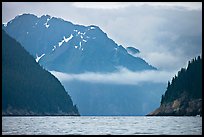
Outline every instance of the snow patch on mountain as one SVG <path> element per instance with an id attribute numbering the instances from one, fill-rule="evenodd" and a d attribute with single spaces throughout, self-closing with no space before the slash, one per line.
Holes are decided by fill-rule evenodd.
<path id="1" fill-rule="evenodd" d="M 7 23 L 3 23 L 4 27 L 7 27 Z"/>
<path id="2" fill-rule="evenodd" d="M 93 30 L 97 28 L 94 27 L 89 27 L 88 30 Z"/>
<path id="3" fill-rule="evenodd" d="M 56 46 L 53 46 L 55 47 L 52 49 L 53 52 L 56 48 Z"/>
<path id="4" fill-rule="evenodd" d="M 66 42 L 70 41 L 73 37 L 72 33 L 67 39 L 64 35 L 63 38 L 64 39 L 60 42 L 58 44 L 59 48 L 64 42 L 68 43 Z"/>
<path id="5" fill-rule="evenodd" d="M 86 42 L 88 41 L 83 39 L 82 41 Z"/>
<path id="6" fill-rule="evenodd" d="M 62 41 L 58 43 L 59 48 L 64 42 L 64 40 L 62 40 Z"/>
<path id="7" fill-rule="evenodd" d="M 36 60 L 35 58 L 36 62 L 40 62 L 38 61 L 46 54 L 42 54 L 42 55 L 38 57 L 37 53 L 36 56 Z"/>
<path id="8" fill-rule="evenodd" d="M 45 22 L 44 24 L 47 29 L 50 25 L 49 26 L 48 22 L 52 17 L 48 18 L 47 18 L 46 24 Z"/>
<path id="9" fill-rule="evenodd" d="M 47 25 L 45 25 L 47 29 L 50 25 L 46 24 Z"/>
<path id="10" fill-rule="evenodd" d="M 65 36 L 63 37 L 65 42 L 67 42 L 73 38 L 73 35 L 71 33 L 70 37 L 66 38 Z"/>

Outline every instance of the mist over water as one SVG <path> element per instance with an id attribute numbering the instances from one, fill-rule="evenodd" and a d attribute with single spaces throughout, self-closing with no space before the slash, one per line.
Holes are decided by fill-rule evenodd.
<path id="1" fill-rule="evenodd" d="M 168 117 L 164 116 L 160 117 L 159 116 L 155 117 L 141 116 L 128 117 L 114 116 L 109 117 L 97 116 L 83 116 L 79 117 L 67 116 L 44 116 L 40 117 L 2 117 L 2 135 L 13 135 L 17 134 L 18 135 L 26 134 L 31 135 L 31 134 L 40 135 L 109 135 L 107 134 L 114 135 L 161 135 L 165 134 L 170 135 L 202 135 L 202 117 L 171 117 L 173 116 Z"/>

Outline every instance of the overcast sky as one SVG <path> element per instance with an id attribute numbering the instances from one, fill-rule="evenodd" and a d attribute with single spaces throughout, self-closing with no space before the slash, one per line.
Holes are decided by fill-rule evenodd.
<path id="1" fill-rule="evenodd" d="M 64 2 L 57 3 L 49 2 L 2 2 L 2 23 L 8 22 L 16 16 L 25 13 L 31 13 L 40 16 L 46 14 L 57 17 L 62 18 L 75 24 L 86 25 L 97 25 L 112 39 L 119 45 L 123 45 L 124 47 L 131 46 L 135 47 L 142 52 L 137 56 L 139 56 L 144 59 L 150 64 L 158 68 L 163 71 L 171 71 L 180 70 L 181 67 L 185 67 L 188 61 L 188 60 L 202 54 L 202 3 L 200 2 L 191 3 L 177 2 L 156 2 L 152 3 L 134 2 L 129 3 L 123 2 L 112 2 L 104 3 L 97 2 L 93 3 L 89 2 L 70 2 L 62 3 Z"/>

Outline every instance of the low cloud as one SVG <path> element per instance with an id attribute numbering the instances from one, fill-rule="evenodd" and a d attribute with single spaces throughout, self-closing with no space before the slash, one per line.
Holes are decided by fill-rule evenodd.
<path id="1" fill-rule="evenodd" d="M 51 73 L 61 81 L 65 82 L 66 81 L 81 81 L 93 83 L 94 83 L 116 84 L 133 85 L 138 85 L 138 84 L 146 82 L 159 83 L 167 83 L 168 79 L 170 81 L 172 77 L 176 74 L 176 72 L 172 72 L 153 70 L 148 70 L 144 71 L 136 72 L 131 71 L 124 68 L 123 68 L 119 70 L 119 71 L 111 73 L 101 73 L 89 72 L 78 74 L 71 74 L 55 71 L 50 71 Z"/>

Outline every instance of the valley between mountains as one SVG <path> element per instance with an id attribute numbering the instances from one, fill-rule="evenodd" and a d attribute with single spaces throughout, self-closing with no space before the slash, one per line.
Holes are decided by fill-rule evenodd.
<path id="1" fill-rule="evenodd" d="M 33 14 L 23 14 L 17 16 L 6 24 L 2 24 L 3 52 L 3 110 L 3 115 L 65 115 L 114 116 L 120 116 L 151 115 L 202 115 L 202 105 L 195 106 L 196 110 L 186 109 L 193 106 L 192 100 L 196 100 L 202 103 L 201 90 L 201 73 L 202 67 L 201 62 L 202 58 L 200 56 L 191 62 L 186 70 L 182 69 L 182 71 L 167 87 L 167 83 L 159 81 L 155 74 L 161 74 L 165 80 L 166 74 L 162 72 L 139 56 L 140 50 L 134 47 L 119 45 L 106 34 L 102 29 L 95 25 L 86 26 L 74 24 L 69 21 L 47 15 L 43 15 L 39 17 Z M 185 87 L 185 79 L 188 78 L 188 86 L 190 83 L 189 76 L 196 74 L 193 81 L 196 81 L 193 86 Z M 176 99 L 178 103 L 176 107 L 168 111 L 164 110 L 164 105 L 171 105 Z M 186 98 L 180 99 L 185 90 Z M 177 85 L 180 87 L 176 88 L 172 85 Z M 181 82 L 183 84 L 173 84 Z M 159 110 L 153 111 L 159 107 Z M 161 107 L 160 102 L 162 97 Z"/>

